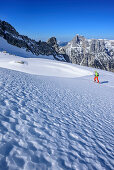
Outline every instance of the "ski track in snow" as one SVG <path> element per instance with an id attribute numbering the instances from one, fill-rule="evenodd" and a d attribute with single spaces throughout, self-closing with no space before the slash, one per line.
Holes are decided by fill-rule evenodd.
<path id="1" fill-rule="evenodd" d="M 74 79 L 49 77 L 32 75 L 0 68 L 0 170 L 16 170 L 20 169 L 31 170 L 43 170 L 50 169 L 54 170 L 67 169 L 71 170 L 75 169 L 84 170 L 88 169 L 91 170 L 112 170 L 114 167 L 114 130 L 114 119 L 113 115 L 114 107 L 113 88 L 107 87 L 105 84 L 99 85 L 89 81 L 89 78 L 76 78 Z"/>

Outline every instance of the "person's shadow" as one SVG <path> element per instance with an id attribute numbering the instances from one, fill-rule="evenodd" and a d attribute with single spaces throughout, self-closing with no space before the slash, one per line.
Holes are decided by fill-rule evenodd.
<path id="1" fill-rule="evenodd" d="M 104 81 L 100 82 L 100 84 L 104 84 L 109 82 L 107 81 Z"/>

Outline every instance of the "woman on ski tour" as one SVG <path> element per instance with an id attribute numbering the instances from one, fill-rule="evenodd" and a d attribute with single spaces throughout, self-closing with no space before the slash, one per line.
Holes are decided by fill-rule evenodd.
<path id="1" fill-rule="evenodd" d="M 98 78 L 99 74 L 96 70 L 95 73 L 94 81 L 95 83 L 97 78 L 97 83 L 99 83 L 99 82 Z"/>

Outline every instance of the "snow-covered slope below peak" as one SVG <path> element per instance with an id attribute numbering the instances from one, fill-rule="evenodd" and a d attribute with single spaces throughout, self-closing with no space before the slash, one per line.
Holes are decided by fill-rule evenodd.
<path id="1" fill-rule="evenodd" d="M 12 45 L 7 42 L 4 38 L 0 37 L 0 51 L 5 51 L 10 54 L 26 58 L 45 58 L 53 60 L 55 60 L 53 56 L 52 55 L 48 56 L 40 55 L 37 56 L 33 54 L 33 53 L 29 51 L 29 52 L 25 50 L 27 49 L 17 47 Z"/>
<path id="2" fill-rule="evenodd" d="M 47 60 L 49 59 L 28 58 L 24 58 L 12 55 L 10 55 L 7 53 L 0 52 L 0 67 L 6 68 L 19 71 L 28 73 L 32 74 L 48 76 L 63 77 L 67 77 L 72 78 L 85 76 L 94 74 L 92 72 L 87 70 L 80 66 L 81 67 L 76 67 L 76 65 L 71 64 L 57 61 Z"/>

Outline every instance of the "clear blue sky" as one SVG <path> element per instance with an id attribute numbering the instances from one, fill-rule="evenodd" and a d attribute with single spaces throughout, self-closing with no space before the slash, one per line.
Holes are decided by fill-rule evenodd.
<path id="1" fill-rule="evenodd" d="M 59 40 L 68 41 L 72 39 L 75 35 L 76 34 L 84 35 L 87 38 L 101 38 L 114 39 L 114 0 L 4 0 L 6 1 L 0 0 L 0 19 L 8 22 L 15 27 L 20 34 L 23 34 L 37 40 L 41 39 L 42 40 L 46 40 L 50 37 L 55 36 Z"/>

